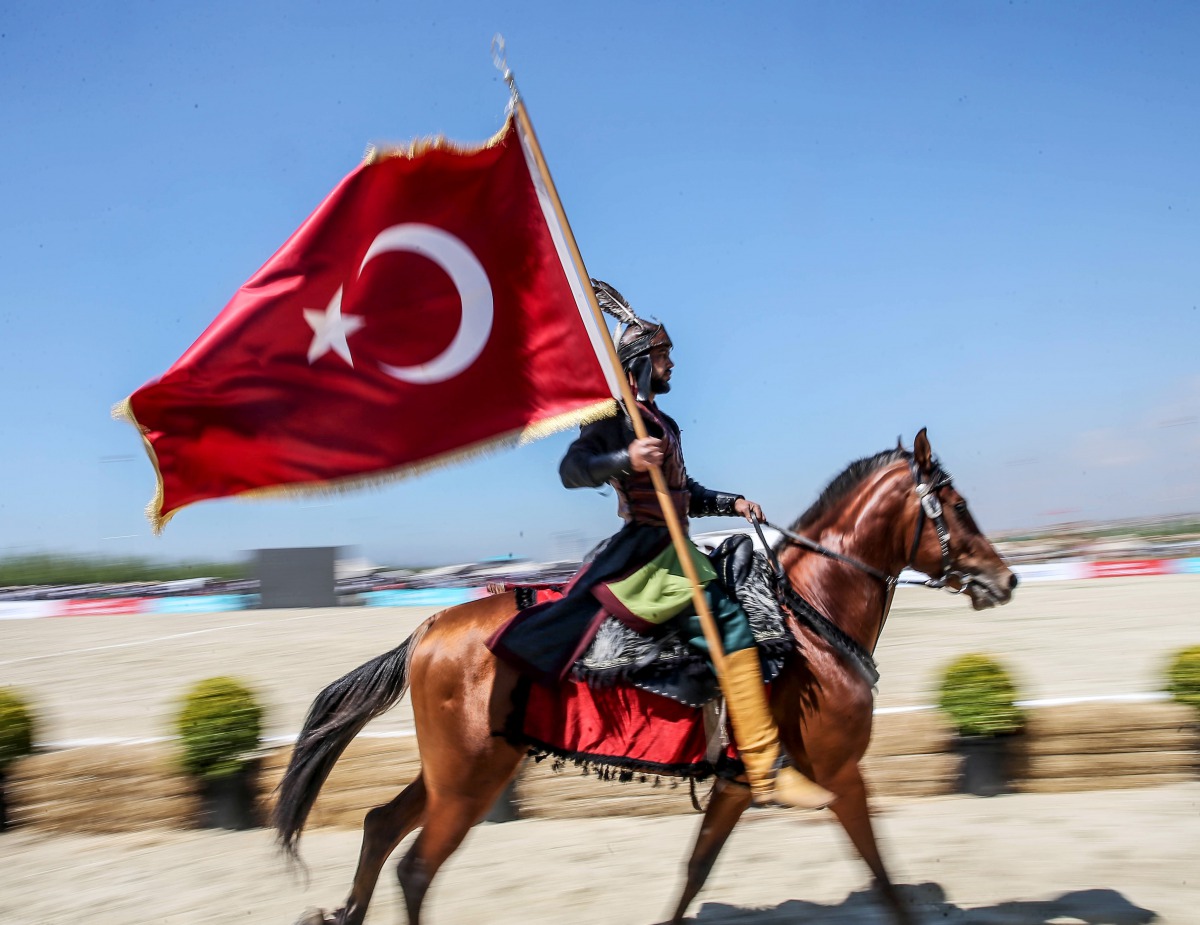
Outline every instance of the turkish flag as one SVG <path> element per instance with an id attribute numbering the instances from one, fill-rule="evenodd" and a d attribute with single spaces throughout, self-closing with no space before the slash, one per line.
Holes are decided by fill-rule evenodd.
<path id="1" fill-rule="evenodd" d="M 180 507 L 204 499 L 258 492 L 319 490 L 405 475 L 613 413 L 618 385 L 604 357 L 606 332 L 595 322 L 527 145 L 512 121 L 482 148 L 462 149 L 438 140 L 372 156 L 343 180 L 273 257 L 241 288 L 197 341 L 162 376 L 141 387 L 115 409 L 139 428 L 159 477 L 158 493 L 147 511 L 157 532 Z"/>

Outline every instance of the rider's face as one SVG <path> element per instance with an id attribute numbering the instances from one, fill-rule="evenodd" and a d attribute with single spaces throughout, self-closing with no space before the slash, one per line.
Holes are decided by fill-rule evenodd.
<path id="1" fill-rule="evenodd" d="M 654 347 L 650 352 L 651 368 L 651 389 L 656 394 L 662 394 L 669 391 L 671 374 L 674 364 L 671 358 L 671 347 L 670 343 Z"/>

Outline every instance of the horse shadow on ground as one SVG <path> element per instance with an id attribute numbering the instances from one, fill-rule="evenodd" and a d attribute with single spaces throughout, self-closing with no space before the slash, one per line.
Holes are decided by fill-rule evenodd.
<path id="1" fill-rule="evenodd" d="M 1133 904 L 1118 892 L 1110 889 L 1097 889 L 1068 892 L 1052 900 L 1008 901 L 989 906 L 964 909 L 947 900 L 943 889 L 937 882 L 898 886 L 901 895 L 921 925 L 1056 925 L 1067 922 L 1091 925 L 1146 925 L 1160 920 L 1156 913 Z M 716 903 L 704 903 L 695 917 L 685 920 L 701 925 L 789 925 L 802 922 L 814 925 L 891 925 L 892 918 L 874 891 L 865 890 L 850 894 L 843 902 L 832 906 L 792 899 L 772 908 L 751 909 Z"/>

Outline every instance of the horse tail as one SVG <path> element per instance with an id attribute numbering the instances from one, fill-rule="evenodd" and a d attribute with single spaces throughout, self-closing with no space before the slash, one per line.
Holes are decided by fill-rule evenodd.
<path id="1" fill-rule="evenodd" d="M 398 647 L 371 660 L 330 684 L 315 698 L 296 741 L 288 766 L 277 789 L 278 798 L 271 814 L 271 824 L 276 829 L 280 845 L 289 856 L 296 857 L 298 840 L 313 805 L 330 772 L 346 748 L 368 722 L 392 708 L 409 688 L 408 673 L 412 655 L 432 621 L 427 621 Z"/>

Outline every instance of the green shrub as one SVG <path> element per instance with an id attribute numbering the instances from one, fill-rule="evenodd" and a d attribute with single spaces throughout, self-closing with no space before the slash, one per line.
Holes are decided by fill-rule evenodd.
<path id="1" fill-rule="evenodd" d="M 18 759 L 31 753 L 33 745 L 34 720 L 28 704 L 11 688 L 0 688 L 0 776 L 6 771 L 9 765 Z"/>
<path id="2" fill-rule="evenodd" d="M 1169 666 L 1167 674 L 1168 682 L 1167 690 L 1173 695 L 1176 701 L 1200 709 L 1200 646 L 1192 646 L 1178 652 Z"/>
<path id="3" fill-rule="evenodd" d="M 199 777 L 218 778 L 236 773 L 244 765 L 248 753 L 257 748 L 262 726 L 262 711 L 252 691 L 233 678 L 215 677 L 198 682 L 185 696 L 178 718 L 178 733 L 182 742 L 182 765 L 187 772 Z"/>
<path id="4" fill-rule="evenodd" d="M 948 715 L 961 736 L 993 736 L 1017 732 L 1024 726 L 1025 718 L 1023 712 L 1015 705 L 1016 689 L 1006 670 L 995 659 L 979 654 L 969 654 L 956 659 L 944 670 L 938 706 Z"/>

